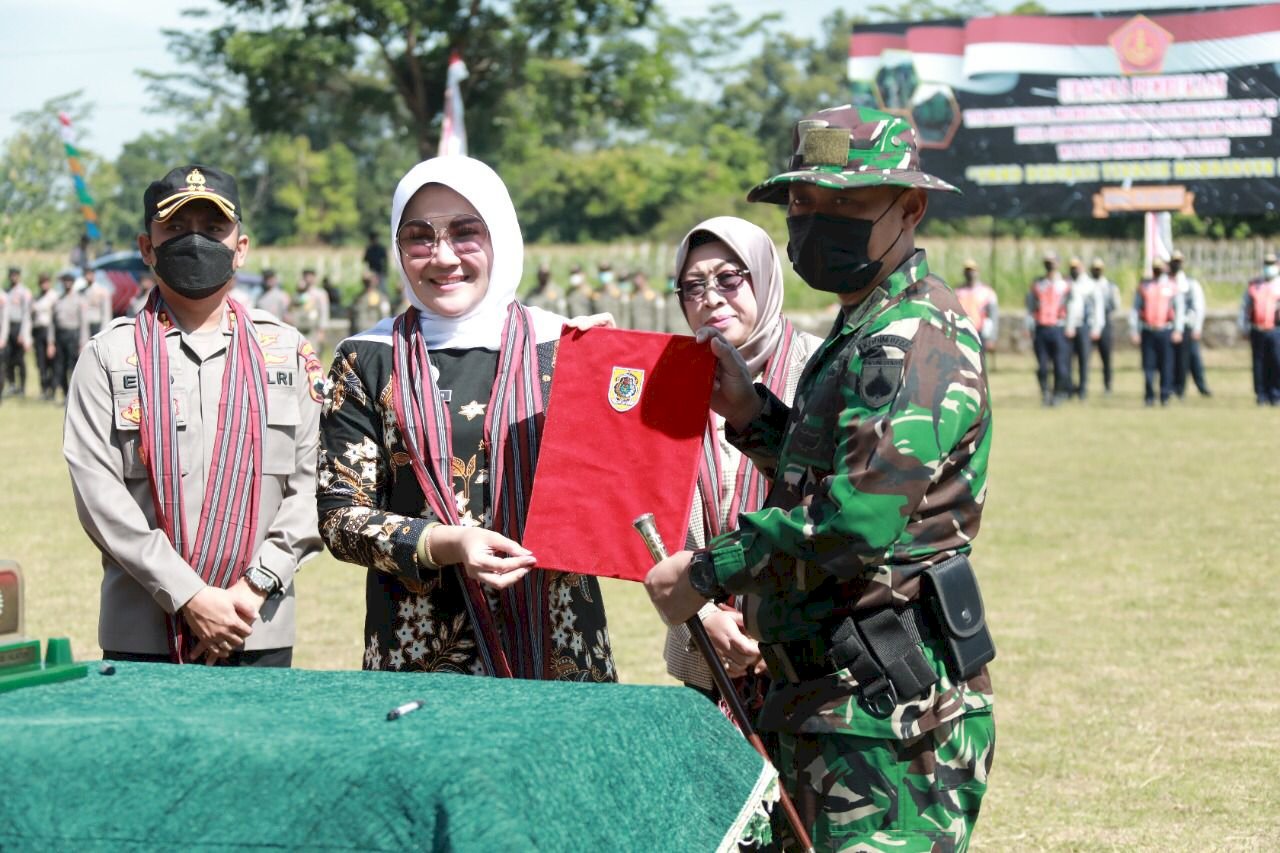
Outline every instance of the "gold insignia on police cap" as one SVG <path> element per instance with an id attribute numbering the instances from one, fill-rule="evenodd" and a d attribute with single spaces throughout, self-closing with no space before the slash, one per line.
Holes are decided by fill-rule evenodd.
<path id="1" fill-rule="evenodd" d="M 805 133 L 802 145 L 802 163 L 804 167 L 827 166 L 837 166 L 843 168 L 848 165 L 850 145 L 849 130 L 840 128 L 814 128 Z"/>
<path id="2" fill-rule="evenodd" d="M 198 169 L 194 169 L 186 176 L 187 188 L 188 192 L 203 192 L 206 188 L 206 180 L 202 173 Z"/>
<path id="3" fill-rule="evenodd" d="M 611 407 L 619 412 L 629 411 L 637 405 L 640 399 L 644 382 L 645 373 L 643 369 L 618 366 L 613 366 L 609 386 L 608 396 Z"/>

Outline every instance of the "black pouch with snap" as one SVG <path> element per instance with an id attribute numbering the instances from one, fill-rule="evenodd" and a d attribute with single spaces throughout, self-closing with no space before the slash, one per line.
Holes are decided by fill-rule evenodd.
<path id="1" fill-rule="evenodd" d="M 995 657 L 995 646 L 986 625 L 984 608 L 975 572 L 966 555 L 960 554 L 927 569 L 923 573 L 931 589 L 930 600 L 937 627 L 947 646 L 947 670 L 956 681 L 963 681 L 975 675 Z"/>

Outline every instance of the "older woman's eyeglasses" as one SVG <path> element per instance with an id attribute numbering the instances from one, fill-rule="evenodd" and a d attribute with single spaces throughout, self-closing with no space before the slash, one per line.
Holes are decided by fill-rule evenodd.
<path id="1" fill-rule="evenodd" d="M 708 287 L 712 287 L 722 295 L 727 296 L 737 292 L 749 278 L 750 274 L 748 270 L 732 269 L 720 271 L 709 279 L 690 279 L 679 283 L 677 288 L 680 298 L 683 302 L 690 303 L 698 302 L 705 297 Z"/>
<path id="2" fill-rule="evenodd" d="M 451 217 L 442 217 L 431 219 L 416 219 L 403 223 L 396 233 L 396 242 L 401 251 L 412 259 L 429 259 L 435 256 L 440 239 L 446 240 L 456 254 L 472 254 L 482 251 L 489 234 L 487 227 L 482 219 L 472 214 L 464 214 Z"/>

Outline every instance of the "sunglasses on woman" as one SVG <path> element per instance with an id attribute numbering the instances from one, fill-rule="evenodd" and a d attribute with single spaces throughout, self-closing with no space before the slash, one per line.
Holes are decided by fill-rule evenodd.
<path id="1" fill-rule="evenodd" d="M 412 259 L 429 259 L 435 256 L 439 242 L 443 239 L 448 242 L 454 252 L 460 255 L 482 252 L 489 233 L 483 220 L 473 214 L 463 214 L 450 217 L 438 217 L 431 219 L 416 219 L 403 223 L 396 233 L 396 242 L 401 251 Z"/>
<path id="2" fill-rule="evenodd" d="M 712 287 L 723 296 L 728 296 L 736 292 L 746 282 L 750 275 L 748 270 L 727 269 L 720 272 L 706 280 L 700 279 L 691 279 L 680 283 L 677 289 L 682 301 L 688 303 L 694 303 L 704 298 L 708 287 Z"/>

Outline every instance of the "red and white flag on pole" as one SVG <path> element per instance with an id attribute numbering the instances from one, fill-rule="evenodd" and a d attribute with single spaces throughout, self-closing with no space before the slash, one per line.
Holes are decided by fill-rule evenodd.
<path id="1" fill-rule="evenodd" d="M 464 117 L 464 108 L 460 88 L 460 82 L 468 77 L 468 71 L 458 51 L 452 51 L 450 58 L 447 73 L 443 120 L 438 151 L 438 156 L 467 155 L 467 141 Z"/>

